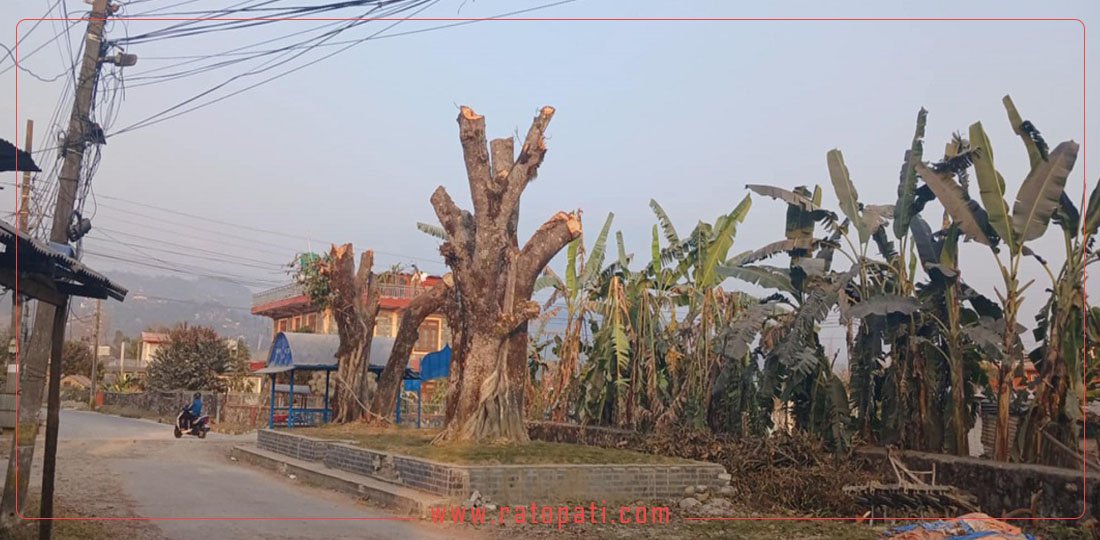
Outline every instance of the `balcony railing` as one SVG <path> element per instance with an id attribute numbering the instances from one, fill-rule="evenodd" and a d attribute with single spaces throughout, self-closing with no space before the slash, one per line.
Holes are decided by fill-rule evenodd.
<path id="1" fill-rule="evenodd" d="M 254 294 L 252 303 L 253 307 L 264 305 L 301 296 L 305 294 L 301 284 L 289 284 Z M 428 288 L 422 285 L 397 284 L 380 284 L 382 298 L 405 299 L 412 299 Z"/>
<path id="2" fill-rule="evenodd" d="M 294 283 L 271 289 L 254 294 L 252 303 L 254 307 L 301 296 L 305 294 L 301 285 Z"/>
<path id="3" fill-rule="evenodd" d="M 381 284 L 381 294 L 383 298 L 410 299 L 414 298 L 427 289 L 427 287 L 420 285 L 394 284 Z"/>

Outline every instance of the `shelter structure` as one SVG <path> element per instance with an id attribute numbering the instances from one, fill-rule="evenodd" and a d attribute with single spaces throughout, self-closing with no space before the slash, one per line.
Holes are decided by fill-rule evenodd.
<path id="1" fill-rule="evenodd" d="M 268 375 L 272 389 L 268 427 L 285 426 L 289 428 L 327 423 L 331 414 L 329 405 L 332 385 L 332 373 L 338 369 L 337 351 L 339 347 L 339 335 L 279 332 L 273 340 L 266 366 L 255 371 L 256 375 Z M 420 382 L 447 377 L 450 371 L 451 350 L 448 345 L 424 357 L 420 365 L 420 372 L 406 368 L 402 383 L 403 391 L 417 392 L 418 426 L 420 428 Z M 394 338 L 375 336 L 372 340 L 369 371 L 377 377 L 381 375 L 394 345 Z M 295 381 L 297 372 L 324 372 L 323 400 L 321 407 L 310 407 L 310 398 L 313 394 L 309 385 Z M 396 413 L 399 424 L 401 410 L 399 398 Z M 280 385 L 280 375 L 286 381 Z"/>
<path id="2" fill-rule="evenodd" d="M 272 390 L 269 419 L 269 428 L 279 425 L 290 427 L 327 423 L 331 412 L 329 404 L 332 385 L 332 373 L 338 369 L 337 351 L 339 347 L 339 335 L 329 334 L 280 332 L 274 337 L 266 367 L 256 370 L 257 374 L 269 376 Z M 296 384 L 295 375 L 300 372 L 319 372 L 324 372 L 323 400 L 321 408 L 309 406 L 309 397 L 313 393 L 308 385 Z M 377 375 L 381 373 L 393 347 L 394 339 L 376 335 L 372 341 L 370 371 Z M 286 384 L 278 384 L 280 374 L 285 375 Z"/>

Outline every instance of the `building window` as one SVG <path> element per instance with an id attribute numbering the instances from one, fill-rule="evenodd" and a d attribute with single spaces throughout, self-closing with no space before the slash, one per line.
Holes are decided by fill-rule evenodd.
<path id="1" fill-rule="evenodd" d="M 316 332 L 319 330 L 316 325 L 316 320 L 317 316 L 314 312 L 305 317 L 304 323 L 304 327 L 306 327 L 310 330 Z"/>
<path id="2" fill-rule="evenodd" d="M 279 332 L 283 332 L 287 331 L 288 321 L 288 319 L 280 319 L 277 324 L 277 331 Z"/>
<path id="3" fill-rule="evenodd" d="M 302 318 L 301 316 L 295 316 L 292 321 L 292 323 L 291 327 L 292 331 L 296 331 L 301 328 Z"/>
<path id="4" fill-rule="evenodd" d="M 427 320 L 419 327 L 419 337 L 414 350 L 433 352 L 437 350 L 438 346 L 440 330 L 440 325 L 438 320 Z"/>
<path id="5" fill-rule="evenodd" d="M 377 314 L 375 330 L 375 336 L 389 337 L 393 337 L 393 318 L 391 312 L 381 312 Z"/>

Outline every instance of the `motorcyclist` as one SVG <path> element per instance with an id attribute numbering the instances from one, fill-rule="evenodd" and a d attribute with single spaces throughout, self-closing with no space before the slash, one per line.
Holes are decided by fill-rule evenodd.
<path id="1" fill-rule="evenodd" d="M 201 418 L 202 406 L 203 406 L 201 393 L 197 392 L 193 394 L 193 399 L 189 407 L 184 412 L 184 427 L 189 429 L 193 421 Z"/>

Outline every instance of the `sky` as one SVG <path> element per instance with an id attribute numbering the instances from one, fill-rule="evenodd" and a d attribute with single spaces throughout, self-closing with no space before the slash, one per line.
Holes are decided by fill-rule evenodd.
<path id="1" fill-rule="evenodd" d="M 1025 118 L 1033 121 L 1052 147 L 1065 139 L 1084 143 L 1085 133 L 1084 87 L 1100 88 L 1095 69 L 1084 80 L 1083 54 L 1100 57 L 1095 38 L 1084 45 L 1085 29 L 1100 24 L 1100 8 L 1090 0 L 1055 2 L 1004 1 L 889 3 L 861 1 L 759 3 L 580 0 L 526 14 L 535 17 L 930 17 L 1079 18 L 1069 21 L 491 21 L 365 42 L 338 55 L 219 103 L 152 126 L 109 136 L 86 208 L 95 228 L 83 245 L 94 268 L 160 271 L 147 264 L 172 267 L 175 272 L 228 276 L 258 289 L 287 279 L 280 265 L 300 251 L 325 249 L 330 242 L 353 242 L 357 250 L 374 248 L 380 267 L 401 263 L 439 274 L 445 271 L 434 239 L 416 230 L 416 222 L 437 223 L 428 196 L 442 184 L 462 207 L 470 208 L 456 121 L 460 104 L 485 115 L 490 139 L 524 132 L 541 105 L 555 106 L 545 163 L 522 199 L 521 239 L 559 210 L 583 209 L 585 228 L 593 237 L 610 211 L 640 264 L 648 260 L 653 198 L 664 207 L 681 233 L 731 210 L 747 193 L 745 184 L 822 185 L 826 207 L 838 208 L 825 165 L 826 151 L 840 148 L 864 204 L 894 204 L 899 168 L 921 106 L 929 110 L 925 157 L 939 157 L 951 134 L 981 120 L 989 134 L 1011 203 L 1028 167 L 1026 151 L 1008 123 L 1000 98 L 1009 93 Z M 224 51 L 325 23 L 291 20 L 252 30 L 130 45 L 139 63 L 126 69 L 126 90 L 109 135 L 242 72 L 238 67 L 175 80 L 141 79 L 188 68 L 171 57 Z M 36 147 L 48 144 L 47 122 L 66 89 L 65 78 L 45 84 L 21 73 L 15 105 L 16 69 L 0 73 L 7 99 L 0 101 L 0 136 L 22 145 L 24 119 L 36 119 Z M 758 195 L 730 253 L 753 249 L 782 237 L 785 205 Z M 551 0 L 442 0 L 420 14 L 425 17 L 486 17 L 545 4 Z M 1000 276 L 987 249 L 967 244 L 962 253 L 963 279 L 990 296 Z M 23 66 L 48 79 L 69 65 L 60 39 L 26 60 Z M 1098 152 L 1085 145 L 1067 189 L 1076 201 L 1098 175 L 1084 166 Z M 0 7 L 6 20 L 41 16 L 55 0 L 17 0 Z M 1024 263 L 1024 275 L 1038 280 L 1021 320 L 1029 322 L 1049 281 L 1036 265 Z M 168 24 L 160 21 L 130 21 L 111 25 L 107 37 L 133 36 Z M 1052 227 L 1035 249 L 1057 266 L 1063 258 L 1059 233 Z M 61 23 L 45 23 L 19 45 L 22 53 L 56 36 Z M 122 13 L 183 10 L 176 0 L 142 0 Z M 6 212 L 14 211 L 14 174 L 8 174 L 0 200 Z M 435 27 L 442 22 L 405 21 L 387 33 Z M 357 38 L 386 27 L 377 20 L 346 34 Z M 14 45 L 15 25 L 0 27 L 0 44 Z M 205 10 L 224 2 L 194 0 L 185 9 Z M 81 1 L 60 0 L 72 14 L 87 9 Z M 249 85 L 261 77 L 239 79 L 226 91 Z M 74 48 L 84 29 L 78 24 L 70 32 Z M 730 280 L 726 288 L 756 290 Z M 560 272 L 563 256 L 551 263 Z"/>

